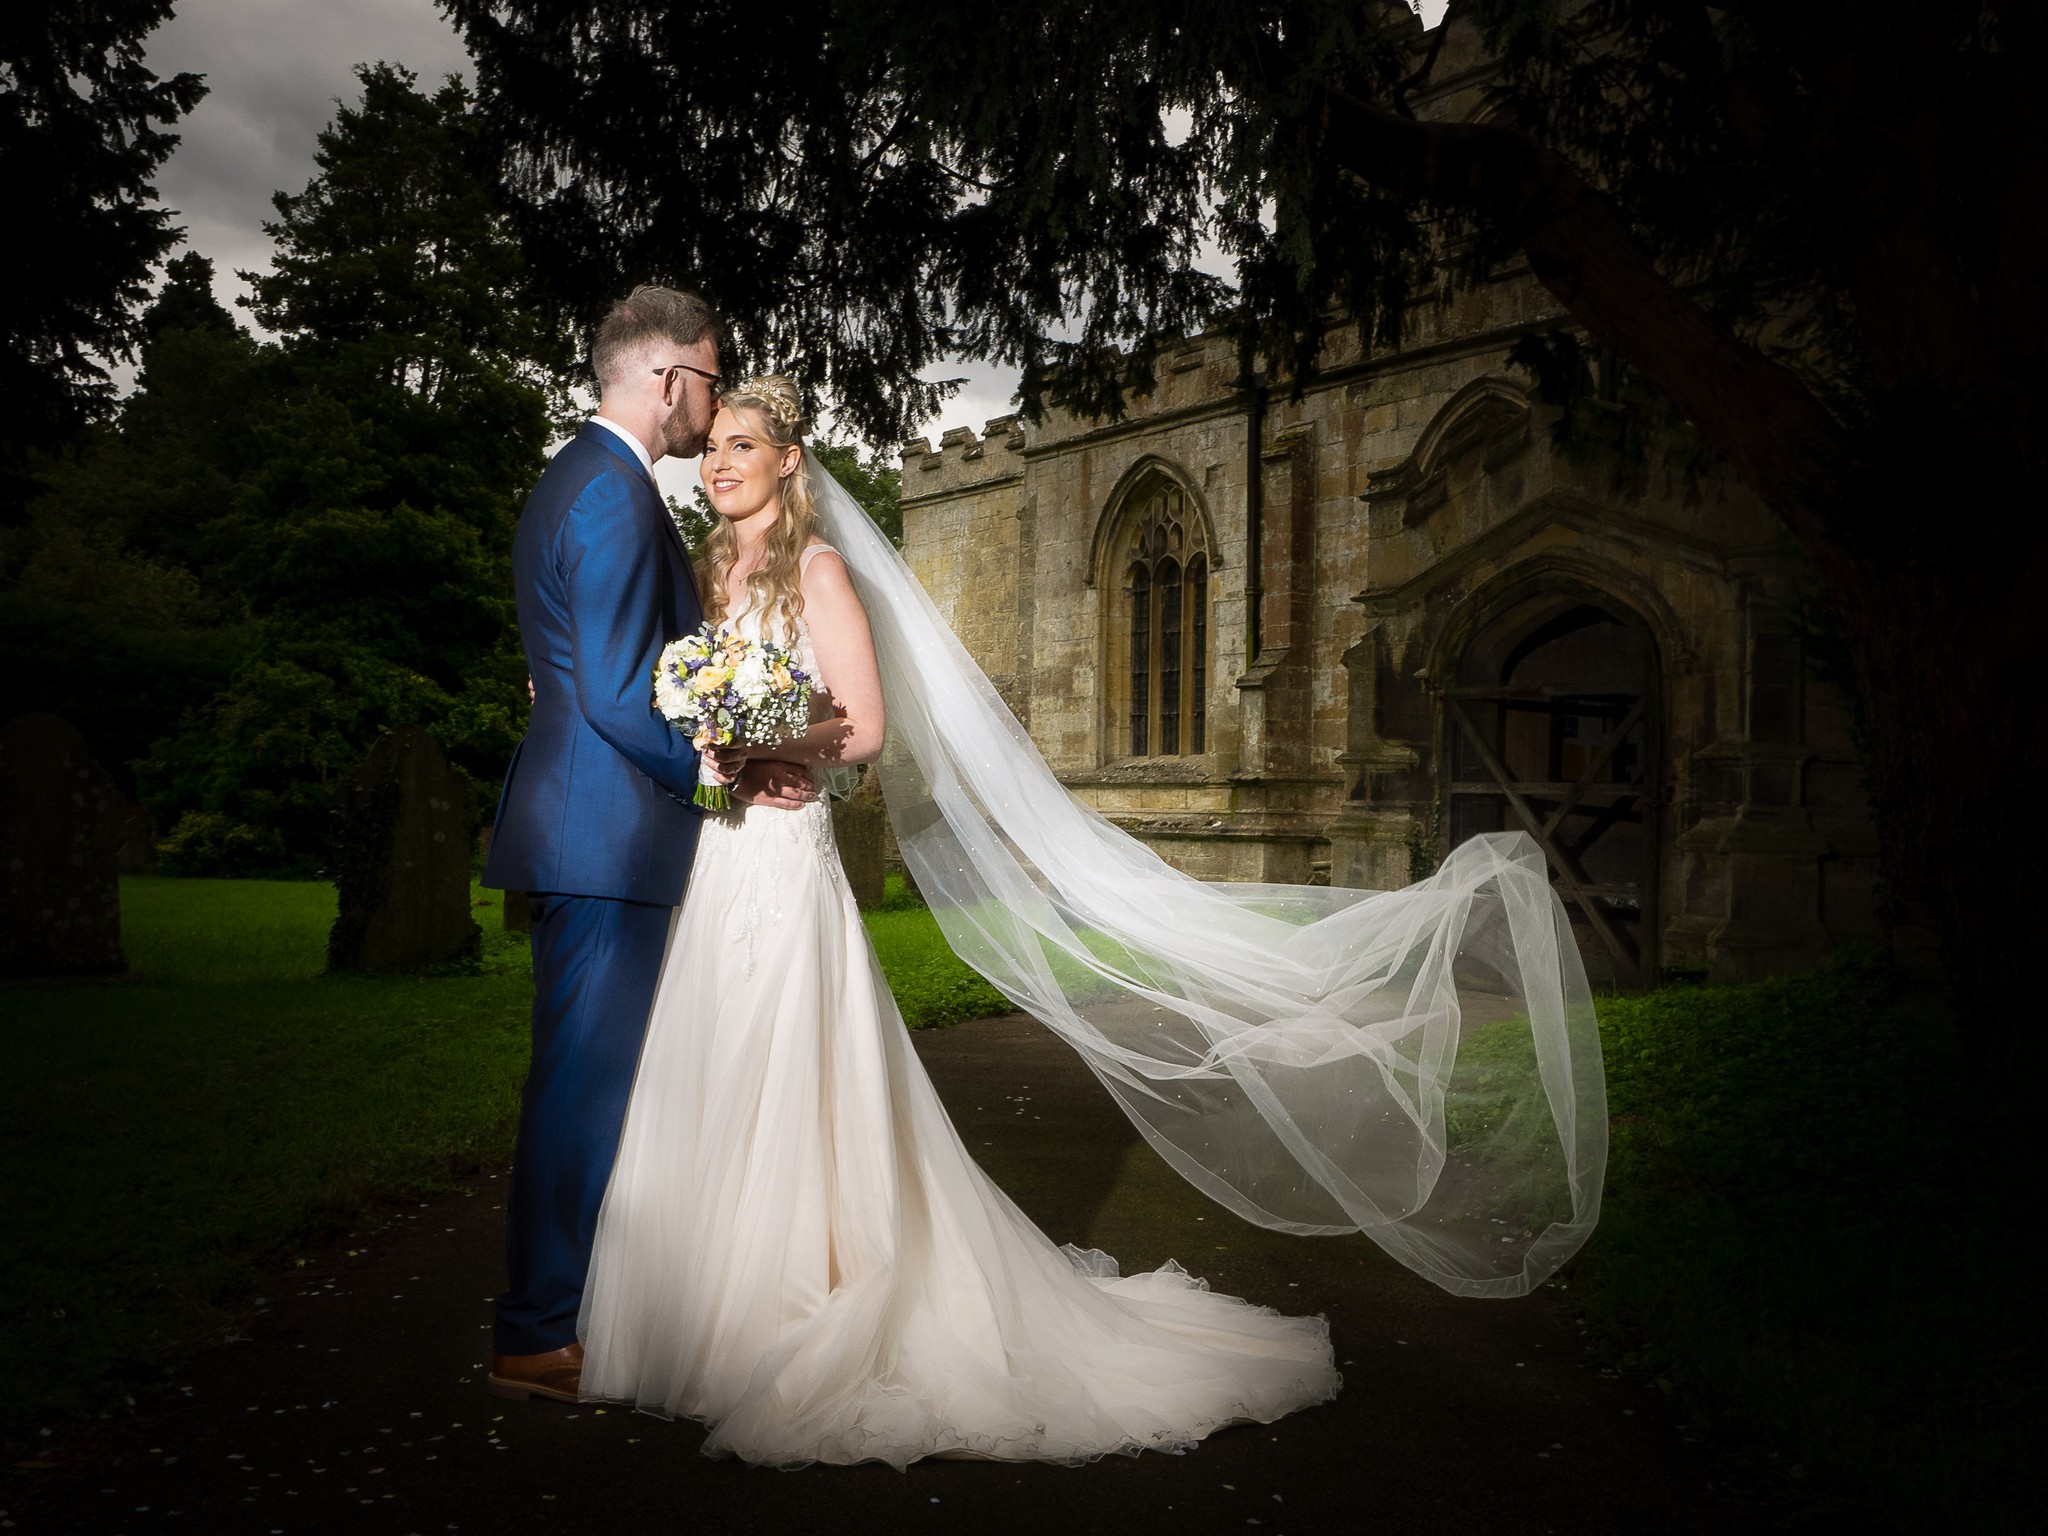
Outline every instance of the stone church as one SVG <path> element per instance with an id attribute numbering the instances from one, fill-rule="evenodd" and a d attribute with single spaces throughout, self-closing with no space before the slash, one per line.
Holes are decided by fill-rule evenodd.
<path id="1" fill-rule="evenodd" d="M 1845 698 L 1817 676 L 1799 641 L 1803 566 L 1775 518 L 1721 467 L 1664 440 L 1624 475 L 1616 453 L 1559 453 L 1527 379 L 1504 360 L 1516 339 L 1569 323 L 1528 276 L 1510 274 L 1482 289 L 1416 310 L 1400 347 L 1376 350 L 1339 331 L 1304 395 L 1247 382 L 1226 338 L 1195 338 L 1161 361 L 1157 386 L 1120 421 L 1004 418 L 905 446 L 902 481 L 905 552 L 922 580 L 1067 787 L 1185 870 L 1204 878 L 1394 888 L 1433 869 L 1448 847 L 1483 830 L 1523 829 L 1541 845 L 1596 984 L 1639 987 L 1676 972 L 1736 979 L 1805 968 L 1876 926 L 1877 851 Z"/>

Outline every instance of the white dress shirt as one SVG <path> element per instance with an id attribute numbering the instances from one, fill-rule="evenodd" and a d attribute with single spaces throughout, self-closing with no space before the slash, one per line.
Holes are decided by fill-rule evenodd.
<path id="1" fill-rule="evenodd" d="M 628 445 L 651 479 L 653 475 L 651 458 L 647 449 L 635 435 L 614 421 L 595 413 L 589 420 L 607 430 Z"/>

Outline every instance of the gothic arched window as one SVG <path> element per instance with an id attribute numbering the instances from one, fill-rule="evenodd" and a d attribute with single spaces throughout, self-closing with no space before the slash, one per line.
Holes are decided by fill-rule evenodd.
<path id="1" fill-rule="evenodd" d="M 1131 756 L 1197 755 L 1206 751 L 1206 714 L 1209 557 L 1200 519 L 1190 514 L 1183 490 L 1167 482 L 1142 493 L 1118 543 L 1127 617 L 1123 688 L 1127 727 L 1124 744 Z"/>

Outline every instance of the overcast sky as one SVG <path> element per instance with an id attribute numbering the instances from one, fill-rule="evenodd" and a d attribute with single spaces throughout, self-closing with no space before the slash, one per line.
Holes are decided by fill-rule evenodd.
<path id="1" fill-rule="evenodd" d="M 352 72 L 357 63 L 381 60 L 407 66 L 429 83 L 448 73 L 469 74 L 467 57 L 457 34 L 429 0 L 180 0 L 173 17 L 152 36 L 148 61 L 161 76 L 188 70 L 206 75 L 209 93 L 178 127 L 182 142 L 157 176 L 161 199 L 186 228 L 188 245 L 214 261 L 221 300 L 230 305 L 248 290 L 235 273 L 268 266 L 270 243 L 261 231 L 274 190 L 300 190 L 312 175 L 316 134 L 332 117 L 338 100 L 355 100 L 358 88 Z M 985 420 L 1008 413 L 1016 379 L 1009 371 L 964 362 L 934 371 L 937 377 L 967 376 L 971 382 L 922 428 L 932 439 L 957 424 L 981 428 Z M 674 464 L 662 478 L 674 491 L 695 482 L 685 466 Z M 1430 25 L 1440 16 L 1444 0 L 1424 0 L 1422 11 Z"/>

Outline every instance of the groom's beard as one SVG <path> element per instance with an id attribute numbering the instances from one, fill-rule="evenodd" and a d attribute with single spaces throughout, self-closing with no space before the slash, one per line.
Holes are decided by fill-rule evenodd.
<path id="1" fill-rule="evenodd" d="M 661 431 L 666 454 L 681 459 L 697 458 L 703 452 L 707 442 L 709 422 L 694 428 L 687 414 L 688 402 L 681 399 L 662 424 Z"/>

